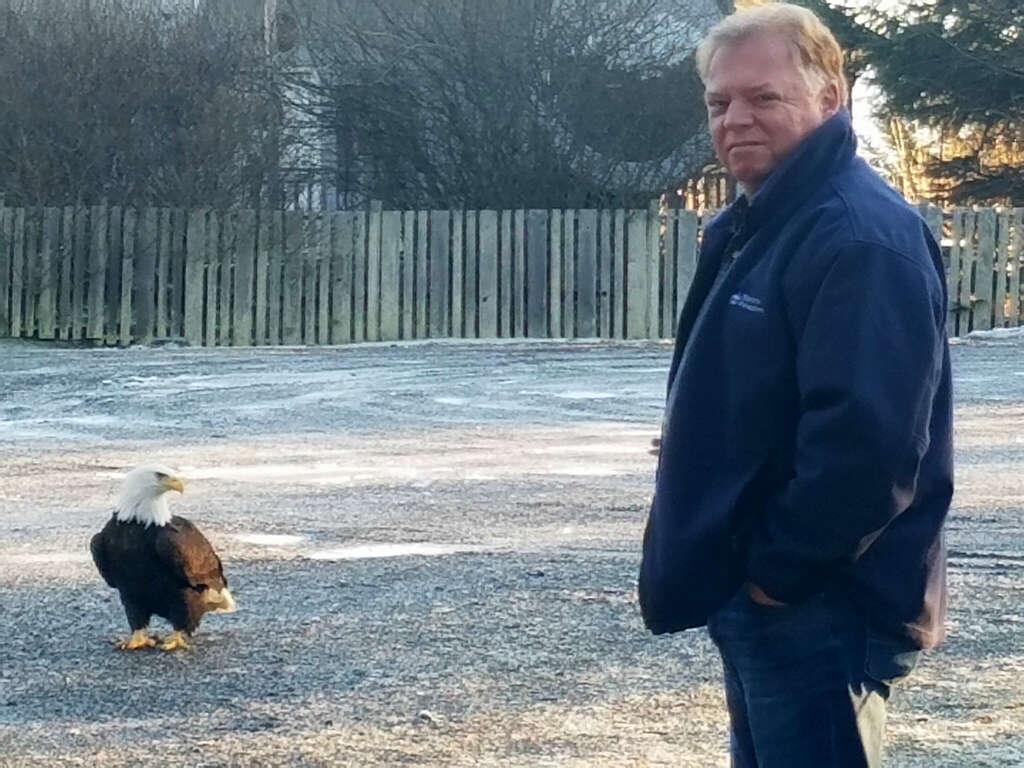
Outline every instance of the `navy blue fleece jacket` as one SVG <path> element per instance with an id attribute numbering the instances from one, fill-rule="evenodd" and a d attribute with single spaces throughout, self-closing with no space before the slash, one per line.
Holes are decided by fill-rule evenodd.
<path id="1" fill-rule="evenodd" d="M 940 251 L 920 216 L 858 157 L 849 115 L 844 110 L 815 131 L 769 178 L 749 204 L 743 197 L 707 226 L 693 283 L 681 315 L 671 369 L 654 499 L 645 532 L 639 588 L 643 619 L 654 634 L 700 626 L 747 580 L 777 600 L 796 604 L 827 588 L 843 590 L 862 606 L 878 630 L 930 648 L 943 638 L 946 600 L 943 528 L 953 490 L 951 380 L 945 325 L 947 303 Z M 724 257 L 731 264 L 716 283 Z"/>

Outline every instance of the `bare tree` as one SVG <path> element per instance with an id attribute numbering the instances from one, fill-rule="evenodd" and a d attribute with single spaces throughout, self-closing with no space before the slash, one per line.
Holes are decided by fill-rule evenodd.
<path id="1" fill-rule="evenodd" d="M 721 14 L 716 4 L 675 0 L 453 0 L 433 3 L 383 1 L 363 5 L 358 19 L 346 0 L 338 0 L 308 32 L 321 77 L 307 106 L 336 143 L 335 182 L 353 204 L 373 197 L 393 206 L 548 207 L 640 202 L 696 172 L 709 159 L 700 86 L 692 65 L 692 50 L 702 31 Z"/>
<path id="2" fill-rule="evenodd" d="M 102 198 L 122 204 L 211 205 L 255 204 L 263 193 L 264 182 L 276 160 L 277 138 L 264 129 L 278 106 L 268 88 L 268 64 L 260 27 L 241 28 L 191 4 L 161 4 L 140 0 L 5 0 L 0 3 L 0 99 L 4 108 L 0 129 L 0 188 L 10 201 L 55 204 L 97 201 Z"/>

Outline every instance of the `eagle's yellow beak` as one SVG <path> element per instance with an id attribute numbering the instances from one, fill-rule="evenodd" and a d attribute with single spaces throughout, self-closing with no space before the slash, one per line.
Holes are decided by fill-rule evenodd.
<path id="1" fill-rule="evenodd" d="M 184 481 L 179 476 L 170 476 L 163 480 L 163 486 L 167 491 L 174 490 L 178 491 L 180 493 L 184 493 L 185 486 L 184 485 Z"/>

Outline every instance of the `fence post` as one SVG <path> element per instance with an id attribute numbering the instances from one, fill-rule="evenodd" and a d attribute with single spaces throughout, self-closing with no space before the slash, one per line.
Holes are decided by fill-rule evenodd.
<path id="1" fill-rule="evenodd" d="M 86 338 L 92 340 L 102 340 L 104 336 L 104 322 L 105 316 L 104 301 L 107 267 L 107 209 L 105 205 L 91 207 L 90 213 L 91 235 L 91 246 L 89 251 L 87 324 Z"/>
<path id="2" fill-rule="evenodd" d="M 525 296 L 525 335 L 531 337 L 549 337 L 548 318 L 549 288 L 548 283 L 548 210 L 532 209 L 526 213 L 526 245 L 524 278 Z"/>
<path id="3" fill-rule="evenodd" d="M 0 205 L 0 337 L 10 336 L 10 305 L 8 297 L 10 288 L 10 276 L 13 224 L 13 211 Z"/>
<path id="4" fill-rule="evenodd" d="M 994 276 L 996 225 L 996 217 L 994 209 L 984 209 L 978 212 L 978 257 L 975 278 L 974 290 L 971 296 L 971 309 L 973 316 L 973 329 L 978 330 L 987 330 L 992 328 L 993 281 Z"/>
<path id="5" fill-rule="evenodd" d="M 203 327 L 204 311 L 203 307 L 205 270 L 206 212 L 201 210 L 192 210 L 188 212 L 186 232 L 186 253 L 183 290 L 184 312 L 184 337 L 190 345 L 199 346 L 203 344 Z M 213 318 L 207 318 L 207 322 L 213 322 Z"/>
<path id="6" fill-rule="evenodd" d="M 366 341 L 378 341 L 381 337 L 381 307 L 380 300 L 381 278 L 381 238 L 382 216 L 382 201 L 375 200 L 370 203 L 367 225 L 366 276 Z"/>
<path id="7" fill-rule="evenodd" d="M 648 222 L 649 214 L 648 210 L 632 210 L 628 212 L 627 235 L 628 239 L 625 270 L 625 279 L 627 283 L 626 310 L 626 339 L 640 339 L 647 337 L 647 311 L 649 295 L 647 264 L 648 260 L 648 245 L 647 241 L 649 230 Z"/>

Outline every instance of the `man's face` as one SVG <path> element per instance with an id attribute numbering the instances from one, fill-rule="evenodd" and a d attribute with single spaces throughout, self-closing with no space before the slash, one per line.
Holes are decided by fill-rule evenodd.
<path id="1" fill-rule="evenodd" d="M 838 87 L 831 83 L 819 94 L 813 93 L 797 66 L 789 43 L 778 34 L 762 33 L 720 47 L 712 58 L 708 69 L 705 95 L 712 139 L 719 160 L 750 194 L 756 192 L 768 175 L 813 131 L 840 109 Z"/>

